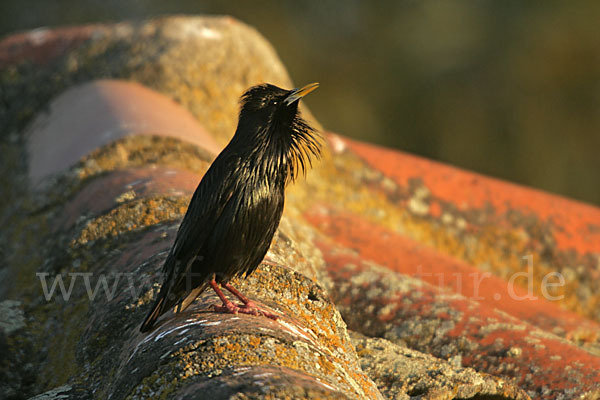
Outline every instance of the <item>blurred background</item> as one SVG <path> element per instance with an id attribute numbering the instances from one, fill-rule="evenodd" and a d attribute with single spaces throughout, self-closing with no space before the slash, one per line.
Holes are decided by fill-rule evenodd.
<path id="1" fill-rule="evenodd" d="M 302 1 L 98 0 L 1 0 L 0 5 L 0 35 L 40 27 L 147 18 L 164 14 L 229 14 L 255 27 L 274 45 L 296 84 L 320 81 L 319 95 L 307 97 L 308 106 L 327 129 L 351 137 L 417 154 L 457 166 L 600 205 L 600 1 L 460 1 L 456 0 L 418 1 Z"/>

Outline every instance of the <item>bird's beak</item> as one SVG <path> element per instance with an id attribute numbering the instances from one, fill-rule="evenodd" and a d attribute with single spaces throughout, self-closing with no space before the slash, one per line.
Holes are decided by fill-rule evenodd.
<path id="1" fill-rule="evenodd" d="M 291 90 L 289 95 L 284 99 L 284 103 L 289 106 L 317 88 L 320 84 L 315 82 L 316 83 L 311 83 L 300 88 L 295 89 Z"/>

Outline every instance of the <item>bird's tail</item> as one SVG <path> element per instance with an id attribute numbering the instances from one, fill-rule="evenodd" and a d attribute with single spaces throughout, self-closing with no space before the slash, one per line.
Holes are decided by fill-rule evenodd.
<path id="1" fill-rule="evenodd" d="M 167 290 L 161 290 L 158 297 L 153 305 L 151 310 L 146 317 L 140 328 L 140 332 L 146 332 L 152 329 L 153 326 L 158 317 L 162 315 L 167 307 L 166 303 L 168 292 Z"/>
<path id="2" fill-rule="evenodd" d="M 203 283 L 203 284 L 190 291 L 183 299 L 177 308 L 177 312 L 180 312 L 186 310 L 199 295 L 205 290 L 208 285 L 207 283 Z"/>

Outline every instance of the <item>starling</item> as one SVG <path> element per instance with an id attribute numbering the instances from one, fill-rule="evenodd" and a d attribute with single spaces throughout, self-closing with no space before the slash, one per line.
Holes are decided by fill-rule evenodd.
<path id="1" fill-rule="evenodd" d="M 254 314 L 276 319 L 276 315 L 260 308 L 227 282 L 232 278 L 251 274 L 262 261 L 269 248 L 283 212 L 285 186 L 311 165 L 311 157 L 320 157 L 320 143 L 318 134 L 299 115 L 298 104 L 300 99 L 318 87 L 318 83 L 312 83 L 298 89 L 286 90 L 270 84 L 263 84 L 252 87 L 243 94 L 237 129 L 232 139 L 211 165 L 196 189 L 179 229 L 176 238 L 163 267 L 164 280 L 158 297 L 140 328 L 142 332 L 150 330 L 158 317 L 174 306 L 177 313 L 184 310 L 209 286 L 217 293 L 223 304 L 213 308 L 218 312 Z M 226 289 L 242 302 L 240 306 L 227 299 L 218 285 Z"/>

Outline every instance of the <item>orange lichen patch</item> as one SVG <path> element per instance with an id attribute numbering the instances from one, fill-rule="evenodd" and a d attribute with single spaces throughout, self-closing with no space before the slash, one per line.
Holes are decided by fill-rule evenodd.
<path id="1" fill-rule="evenodd" d="M 492 305 L 462 296 L 449 294 L 447 290 L 373 265 L 359 253 L 343 251 L 328 239 L 323 239 L 317 243 L 324 256 L 329 274 L 334 282 L 336 299 L 350 328 L 369 335 L 384 337 L 392 341 L 398 340 L 407 343 L 409 347 L 444 358 L 456 354 L 461 354 L 462 364 L 488 373 L 515 378 L 520 386 L 535 393 L 541 398 L 550 398 L 560 391 L 573 395 L 587 390 L 597 384 L 600 378 L 600 357 L 595 356 L 567 341 L 502 312 Z M 554 392 L 541 392 L 551 381 Z M 366 285 L 357 291 L 356 284 L 365 281 Z M 398 253 L 392 253 L 390 257 L 403 255 Z"/>
<path id="2" fill-rule="evenodd" d="M 344 371 L 346 381 L 349 375 L 364 393 L 370 393 L 372 398 L 376 398 L 373 385 L 352 360 L 354 349 L 346 335 L 345 327 L 334 304 L 327 297 L 320 288 L 296 272 L 293 274 L 305 284 L 299 285 L 297 279 L 291 279 L 286 275 L 281 276 L 269 265 L 262 265 L 247 279 L 232 279 L 232 284 L 246 294 L 260 305 L 266 294 L 267 303 L 276 304 L 278 309 L 285 315 L 292 317 L 289 321 L 285 316 L 282 320 L 285 326 L 293 325 L 295 329 L 289 330 L 285 328 L 288 333 L 303 331 L 310 339 L 311 346 L 317 346 L 318 352 L 312 352 L 320 374 L 340 376 L 340 371 Z M 269 287 L 277 289 L 268 291 L 261 290 L 258 298 L 252 296 L 252 292 L 261 287 Z M 280 294 L 283 293 L 294 293 L 292 297 Z M 286 357 L 294 356 L 294 353 L 280 355 Z M 306 302 L 299 302 L 299 299 L 307 299 Z M 274 281 L 276 277 L 286 278 Z M 311 295 L 316 300 L 308 300 Z M 301 344 L 299 348 L 306 347 Z"/>
<path id="3" fill-rule="evenodd" d="M 159 384 L 161 392 L 170 393 L 183 384 L 186 379 L 199 375 L 218 376 L 225 370 L 234 366 L 238 368 L 247 366 L 268 365 L 284 366 L 296 370 L 301 370 L 300 362 L 301 358 L 297 352 L 281 341 L 270 337 L 227 335 L 223 335 L 206 340 L 200 340 L 185 346 L 170 354 L 169 358 L 174 360 L 174 364 L 166 369 L 159 369 L 152 375 L 144 379 L 143 385 L 150 387 Z M 165 383 L 162 377 L 169 379 Z"/>
<path id="4" fill-rule="evenodd" d="M 199 174 L 205 172 L 213 157 L 213 155 L 192 144 L 168 137 L 151 135 L 140 135 L 136 136 L 129 136 L 112 142 L 91 152 L 80 160 L 73 170 L 78 179 L 84 181 L 100 174 L 119 169 L 164 167 L 173 169 L 186 170 Z"/>
<path id="5" fill-rule="evenodd" d="M 562 250 L 575 249 L 579 254 L 592 253 L 600 253 L 600 210 L 595 207 L 536 190 L 484 176 L 404 153 L 340 138 L 357 154 L 375 168 L 381 171 L 401 186 L 407 186 L 412 178 L 420 178 L 436 197 L 453 204 L 460 210 L 483 209 L 491 204 L 497 216 L 503 216 L 515 209 L 524 214 L 531 214 L 543 221 L 550 223 L 557 247 Z"/>
<path id="6" fill-rule="evenodd" d="M 540 289 L 533 291 L 528 287 L 544 280 L 533 276 L 533 271 L 513 274 L 514 279 L 505 280 L 474 267 L 461 260 L 448 256 L 407 237 L 372 223 L 361 217 L 351 214 L 319 214 L 313 213 L 305 215 L 308 220 L 333 240 L 345 247 L 353 249 L 365 260 L 372 260 L 392 270 L 416 277 L 435 286 L 448 288 L 466 297 L 500 310 L 545 329 L 551 330 L 558 328 L 568 333 L 580 330 L 600 331 L 600 325 L 559 307 L 539 295 Z M 552 300 L 561 297 L 556 293 L 551 293 L 545 288 L 547 294 Z"/>
<path id="7" fill-rule="evenodd" d="M 140 229 L 145 227 L 178 219 L 183 216 L 177 212 L 190 200 L 186 197 L 173 197 L 173 198 L 161 197 L 137 200 L 123 204 L 96 218 L 91 219 L 82 230 L 78 237 L 72 241 L 72 245 L 83 244 L 106 237 L 114 237 L 126 232 Z"/>
<path id="8" fill-rule="evenodd" d="M 179 369 L 185 372 L 179 377 L 184 379 L 198 374 L 207 373 L 218 375 L 220 371 L 234 365 L 238 368 L 248 366 L 279 366 L 307 372 L 319 376 L 341 381 L 345 377 L 342 369 L 348 367 L 343 363 L 330 361 L 327 357 L 311 351 L 310 347 L 297 341 L 291 343 L 269 336 L 243 335 L 223 335 L 210 339 L 197 342 L 181 348 L 170 355 L 170 359 L 175 359 Z M 369 393 L 372 385 L 367 385 L 365 377 L 360 374 L 351 374 L 355 379 L 361 377 L 364 384 L 365 393 Z M 376 398 L 375 393 L 371 392 L 371 398 Z M 316 360 L 312 357 L 316 356 Z"/>

